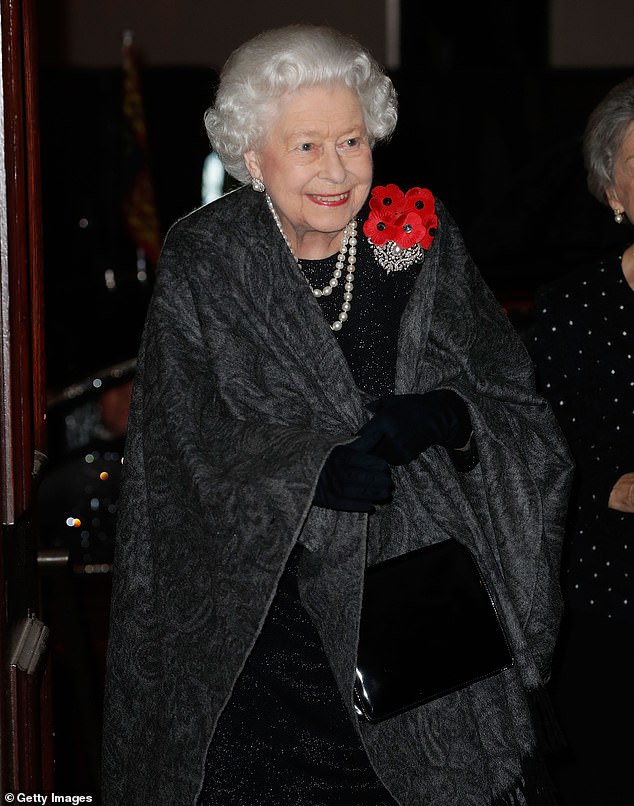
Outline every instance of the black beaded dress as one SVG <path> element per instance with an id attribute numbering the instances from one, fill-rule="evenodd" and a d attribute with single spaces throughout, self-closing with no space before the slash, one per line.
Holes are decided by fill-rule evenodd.
<path id="1" fill-rule="evenodd" d="M 553 669 L 552 692 L 570 748 L 555 770 L 563 806 L 605 803 L 622 806 L 634 803 L 632 720 L 634 716 L 634 697 L 630 691 L 634 672 L 634 515 L 607 508 L 610 491 L 621 474 L 634 471 L 634 292 L 625 280 L 617 252 L 591 268 L 572 273 L 538 290 L 536 297 L 536 326 L 530 350 L 534 358 L 541 390 L 551 403 L 569 444 L 576 463 L 562 566 L 562 583 L 565 605 L 564 618 Z"/>
<path id="2" fill-rule="evenodd" d="M 199 806 L 349 806 L 393 806 L 394 801 L 373 770 L 343 702 L 316 629 L 299 600 L 296 573 L 302 546 L 294 548 L 264 625 L 221 718 L 208 753 Z M 399 323 L 422 265 L 417 263 L 402 271 L 386 272 L 375 260 L 370 247 L 362 233 L 360 219 L 358 223 L 357 261 L 352 302 L 348 320 L 335 334 L 331 349 L 341 349 L 362 394 L 372 398 L 393 391 Z M 302 272 L 312 287 L 323 288 L 333 275 L 335 256 L 320 261 L 301 261 Z M 338 287 L 332 294 L 318 299 L 327 322 L 334 323 L 342 307 L 342 287 Z"/>

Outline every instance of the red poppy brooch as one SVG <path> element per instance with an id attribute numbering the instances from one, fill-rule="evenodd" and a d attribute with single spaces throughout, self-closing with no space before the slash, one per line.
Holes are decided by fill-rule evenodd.
<path id="1" fill-rule="evenodd" d="M 424 251 L 430 247 L 438 224 L 433 194 L 426 188 L 413 188 L 404 193 L 397 185 L 389 184 L 385 186 L 377 186 L 372 190 L 369 202 L 370 212 L 363 226 L 363 231 L 372 247 L 376 261 L 388 272 L 405 270 L 415 262 L 421 262 L 424 258 Z"/>

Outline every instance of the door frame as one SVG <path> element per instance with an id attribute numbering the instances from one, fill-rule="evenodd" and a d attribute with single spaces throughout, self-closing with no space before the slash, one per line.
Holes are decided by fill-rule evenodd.
<path id="1" fill-rule="evenodd" d="M 45 456 L 45 415 L 46 403 L 44 354 L 41 199 L 37 87 L 36 30 L 32 0 L 0 0 L 0 132 L 2 136 L 0 168 L 0 580 L 3 600 L 0 616 L 0 794 L 23 792 L 32 793 L 51 791 L 53 764 L 47 641 L 49 628 L 41 621 L 37 561 L 37 530 L 34 515 L 34 498 L 38 474 Z"/>

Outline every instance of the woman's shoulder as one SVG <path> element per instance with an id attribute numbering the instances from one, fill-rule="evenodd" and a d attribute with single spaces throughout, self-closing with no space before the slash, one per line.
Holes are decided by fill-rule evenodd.
<path id="1" fill-rule="evenodd" d="M 248 187 L 241 187 L 195 209 L 178 219 L 170 229 L 170 234 L 178 234 L 193 231 L 209 232 L 210 228 L 221 228 L 229 224 L 233 231 L 243 221 L 253 214 L 256 209 L 262 205 L 258 205 L 259 200 L 256 194 Z"/>
<path id="2" fill-rule="evenodd" d="M 568 304 L 576 305 L 585 297 L 593 298 L 600 294 L 602 289 L 606 289 L 620 268 L 618 250 L 609 252 L 601 256 L 580 264 L 547 282 L 541 284 L 536 293 L 536 299 L 539 304 L 545 304 L 562 306 Z"/>
<path id="3" fill-rule="evenodd" d="M 247 260 L 243 257 L 252 252 L 256 245 L 262 242 L 266 233 L 268 211 L 261 194 L 257 194 L 248 186 L 231 192 L 186 214 L 175 222 L 168 231 L 163 247 L 159 265 L 161 274 L 174 274 L 178 276 L 202 274 L 206 275 L 212 266 L 215 275 L 233 272 L 236 262 Z"/>

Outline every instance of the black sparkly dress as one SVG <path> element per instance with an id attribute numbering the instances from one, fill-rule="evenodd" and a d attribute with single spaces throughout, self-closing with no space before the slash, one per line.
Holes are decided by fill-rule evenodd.
<path id="1" fill-rule="evenodd" d="M 302 547 L 297 546 L 292 553 L 261 632 L 223 712 L 209 750 L 199 806 L 394 806 L 395 802 L 374 773 L 343 702 L 316 629 L 299 600 L 296 572 Z M 422 264 L 414 264 L 406 270 L 388 273 L 376 263 L 358 222 L 357 264 L 351 310 L 342 330 L 333 332 L 362 394 L 373 397 L 393 391 L 399 323 Z M 311 286 L 323 288 L 332 276 L 336 256 L 321 261 L 301 261 L 303 273 Z M 343 301 L 340 286 L 331 295 L 318 300 L 328 323 L 336 321 Z"/>
<path id="2" fill-rule="evenodd" d="M 634 744 L 631 727 L 634 716 L 634 586 L 634 515 L 609 509 L 607 503 L 611 488 L 622 474 L 634 471 L 634 293 L 623 276 L 619 254 L 610 255 L 597 266 L 565 276 L 539 290 L 536 296 L 536 326 L 531 346 L 541 391 L 549 399 L 569 443 L 576 465 L 562 566 L 562 583 L 565 607 L 564 618 L 553 669 L 552 694 L 570 747 L 555 770 L 563 806 L 608 803 L 612 806 L 630 806 L 634 801 Z"/>

